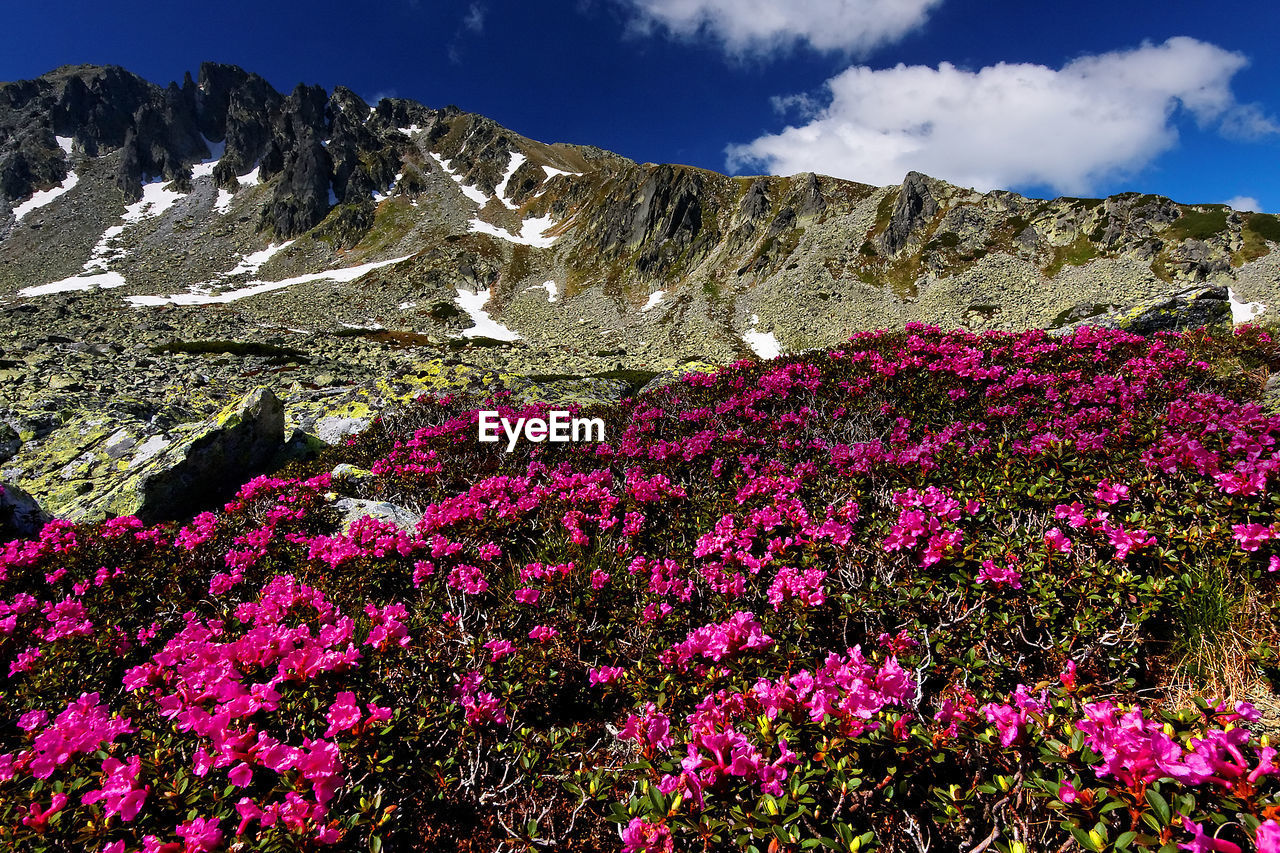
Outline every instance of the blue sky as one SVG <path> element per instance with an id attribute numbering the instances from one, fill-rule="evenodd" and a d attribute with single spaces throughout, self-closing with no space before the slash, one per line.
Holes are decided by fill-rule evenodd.
<path id="1" fill-rule="evenodd" d="M 878 184 L 896 183 L 911 168 L 968 186 L 1013 189 L 1033 196 L 1100 195 L 1130 190 L 1160 193 L 1184 202 L 1222 202 L 1274 212 L 1280 205 L 1280 3 L 1182 0 L 1034 3 L 987 0 L 568 0 L 556 2 L 388 0 L 361 3 L 222 0 L 216 4 L 170 7 L 131 2 L 10 3 L 4 18 L 11 38 L 0 58 L 0 80 L 27 79 L 64 63 L 115 63 L 162 84 L 209 59 L 243 65 L 286 92 L 298 82 L 348 86 L 366 98 L 391 95 L 476 111 L 534 139 L 598 145 L 643 162 L 676 162 L 737 173 L 815 171 Z"/>

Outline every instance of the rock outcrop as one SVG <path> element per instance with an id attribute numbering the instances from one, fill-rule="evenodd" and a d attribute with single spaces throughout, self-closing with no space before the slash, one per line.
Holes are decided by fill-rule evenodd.
<path id="1" fill-rule="evenodd" d="M 33 497 L 20 488 L 12 484 L 0 483 L 0 542 L 21 538 L 33 538 L 50 518 Z"/>
<path id="2" fill-rule="evenodd" d="M 81 499 L 62 509 L 58 515 L 77 521 L 96 520 L 112 516 L 135 515 L 149 523 L 161 520 L 182 518 L 224 502 L 252 474 L 261 470 L 283 446 L 284 414 L 280 400 L 267 388 L 259 388 L 227 407 L 213 419 L 177 429 L 169 434 L 153 436 L 138 444 L 118 435 L 102 445 L 103 453 L 118 457 L 117 473 Z M 127 448 L 118 454 L 114 451 L 127 443 Z"/>

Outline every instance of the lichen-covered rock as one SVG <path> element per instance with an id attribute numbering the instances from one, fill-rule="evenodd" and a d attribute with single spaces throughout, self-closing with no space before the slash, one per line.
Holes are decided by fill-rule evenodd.
<path id="1" fill-rule="evenodd" d="M 1058 326 L 1054 331 L 1063 334 L 1078 326 L 1087 325 L 1121 329 L 1146 336 L 1161 331 L 1179 331 L 1208 326 L 1232 326 L 1232 317 L 1227 288 L 1216 286 L 1202 286 L 1181 291 L 1170 296 L 1160 296 L 1142 300 L 1100 315 Z"/>
<path id="2" fill-rule="evenodd" d="M 693 373 L 713 373 L 721 369 L 722 365 L 718 365 L 707 362 L 696 361 L 684 364 L 677 368 L 661 372 L 646 383 L 640 390 L 641 394 L 657 390 L 679 381 L 684 377 Z"/>
<path id="3" fill-rule="evenodd" d="M 1280 414 L 1280 373 L 1273 373 L 1268 378 L 1265 384 L 1260 403 L 1264 411 L 1273 414 Z"/>
<path id="4" fill-rule="evenodd" d="M 96 484 L 91 491 L 58 512 L 59 516 L 79 521 L 97 520 L 112 516 L 135 515 L 149 522 L 185 517 L 227 499 L 241 483 L 271 460 L 283 445 L 284 412 L 281 402 L 269 389 L 259 387 L 225 409 L 213 419 L 179 428 L 169 435 L 153 436 L 140 443 L 127 461 L 122 458 L 117 470 Z"/>

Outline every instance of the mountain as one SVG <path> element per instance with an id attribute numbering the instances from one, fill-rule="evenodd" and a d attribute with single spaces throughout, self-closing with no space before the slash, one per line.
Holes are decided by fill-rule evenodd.
<path id="1" fill-rule="evenodd" d="M 286 403 L 313 404 L 348 388 L 346 416 L 391 398 L 379 381 L 402 380 L 397 395 L 461 373 L 470 382 L 593 377 L 621 388 L 638 385 L 634 370 L 671 370 L 692 360 L 715 363 L 832 345 L 856 331 L 918 321 L 977 329 L 1059 327 L 1095 317 L 1127 322 L 1118 310 L 1136 303 L 1163 324 L 1223 320 L 1230 306 L 1240 318 L 1280 300 L 1280 219 L 1133 193 L 1102 199 L 1031 199 L 1009 192 L 980 193 L 912 172 L 898 186 L 878 187 L 818 175 L 731 177 L 688 166 L 640 164 L 595 147 L 532 141 L 480 115 L 392 98 L 371 106 L 349 89 L 299 85 L 285 96 L 253 72 L 206 62 L 197 75 L 161 88 L 119 67 L 72 66 L 0 87 L 0 410 L 15 449 L 0 478 L 46 492 L 53 482 L 74 492 L 91 464 L 67 467 L 124 428 L 139 445 L 152 433 L 212 413 L 258 384 L 272 385 Z M 290 426 L 314 433 L 315 418 L 289 410 Z M 105 435 L 52 448 L 49 435 Z"/>

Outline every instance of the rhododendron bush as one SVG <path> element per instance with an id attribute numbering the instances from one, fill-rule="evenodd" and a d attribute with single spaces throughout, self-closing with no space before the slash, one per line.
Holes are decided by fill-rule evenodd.
<path id="1" fill-rule="evenodd" d="M 1280 419 L 1251 402 L 1278 353 L 1265 333 L 1136 336 L 1116 331 L 971 335 L 912 325 L 900 333 L 859 334 L 839 349 L 689 376 L 667 388 L 588 413 L 607 422 L 605 443 L 518 445 L 514 453 L 476 441 L 479 408 L 510 418 L 546 416 L 546 406 L 515 407 L 509 399 L 429 398 L 384 419 L 350 444 L 246 484 L 229 505 L 178 524 L 50 522 L 36 539 L 6 544 L 0 565 L 0 848 L 105 851 L 539 849 L 631 850 L 1280 850 L 1280 772 L 1256 708 L 1239 695 L 1171 702 L 1170 679 L 1212 603 L 1247 603 L 1255 631 L 1241 667 L 1271 668 L 1279 545 Z M 368 516 L 343 529 L 337 495 L 394 503 L 422 517 L 410 526 Z M 330 475 L 340 461 L 366 473 Z"/>

